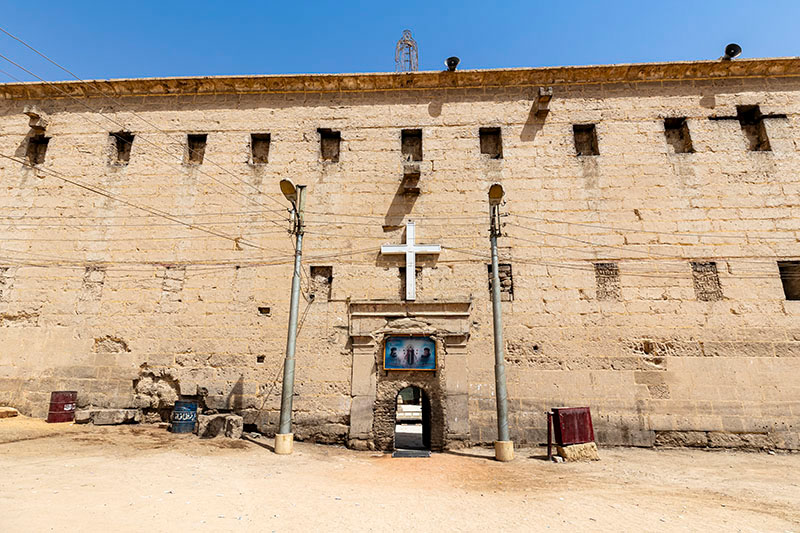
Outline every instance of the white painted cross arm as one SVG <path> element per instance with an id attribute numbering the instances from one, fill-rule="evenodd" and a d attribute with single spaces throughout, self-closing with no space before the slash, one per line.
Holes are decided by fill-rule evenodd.
<path id="1" fill-rule="evenodd" d="M 401 245 L 385 245 L 381 246 L 381 253 L 387 255 L 393 255 L 404 254 L 406 261 L 406 300 L 415 300 L 416 296 L 415 272 L 416 268 L 416 254 L 439 254 L 441 251 L 441 245 L 417 245 L 415 242 L 415 222 L 408 220 L 406 226 L 406 243 Z"/>

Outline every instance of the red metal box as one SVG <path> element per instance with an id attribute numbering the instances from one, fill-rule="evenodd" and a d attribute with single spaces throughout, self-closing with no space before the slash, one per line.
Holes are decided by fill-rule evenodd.
<path id="1" fill-rule="evenodd" d="M 553 415 L 553 426 L 556 443 L 561 446 L 575 444 L 594 442 L 594 435 L 590 409 L 589 407 L 578 407 L 576 408 L 556 408 L 552 409 Z"/>

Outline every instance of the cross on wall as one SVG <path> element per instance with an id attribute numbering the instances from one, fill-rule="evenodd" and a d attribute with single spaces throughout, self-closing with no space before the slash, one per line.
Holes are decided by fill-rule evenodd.
<path id="1" fill-rule="evenodd" d="M 416 244 L 415 233 L 415 224 L 412 220 L 408 220 L 406 224 L 406 243 L 399 245 L 381 245 L 381 253 L 387 255 L 397 255 L 404 254 L 406 262 L 406 300 L 412 301 L 416 299 L 416 254 L 439 254 L 441 251 L 441 245 L 434 245 Z"/>

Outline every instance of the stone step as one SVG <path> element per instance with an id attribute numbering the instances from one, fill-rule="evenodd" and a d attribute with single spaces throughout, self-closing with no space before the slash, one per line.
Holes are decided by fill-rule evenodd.
<path id="1" fill-rule="evenodd" d="M 15 417 L 19 415 L 19 413 L 16 408 L 8 407 L 0 407 L 0 419 L 4 418 L 8 418 Z"/>

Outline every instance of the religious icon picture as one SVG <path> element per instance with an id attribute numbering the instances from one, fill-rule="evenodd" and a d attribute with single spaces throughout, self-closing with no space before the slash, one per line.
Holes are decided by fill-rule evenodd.
<path id="1" fill-rule="evenodd" d="M 384 370 L 436 370 L 436 354 L 435 341 L 427 337 L 390 337 L 385 341 Z"/>

